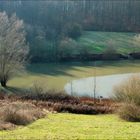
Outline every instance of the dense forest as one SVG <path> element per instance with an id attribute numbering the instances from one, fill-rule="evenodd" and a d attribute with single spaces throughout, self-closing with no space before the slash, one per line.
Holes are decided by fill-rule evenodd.
<path id="1" fill-rule="evenodd" d="M 102 31 L 125 32 L 140 32 L 140 17 L 139 13 L 140 5 L 140 1 L 136 0 L 93 0 L 80 0 L 82 1 L 76 0 L 58 0 L 52 1 L 54 0 L 42 1 L 24 1 L 20 0 L 18 1 L 0 1 L 0 11 L 5 11 L 10 17 L 14 12 L 21 19 L 24 21 L 27 34 L 27 40 L 30 46 L 30 55 L 34 58 L 41 61 L 42 60 L 54 61 L 59 60 L 59 57 L 66 55 L 70 55 L 71 49 L 75 51 L 72 53 L 78 53 L 83 50 L 83 46 L 78 46 L 75 41 L 81 35 L 83 31 Z"/>

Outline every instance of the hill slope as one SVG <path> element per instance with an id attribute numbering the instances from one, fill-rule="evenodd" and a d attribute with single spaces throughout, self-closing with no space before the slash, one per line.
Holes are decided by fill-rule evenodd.
<path id="1" fill-rule="evenodd" d="M 136 51 L 140 51 L 140 47 L 136 47 L 135 44 L 136 44 L 136 40 L 135 42 L 134 38 L 136 34 L 137 33 L 128 33 L 118 32 L 120 33 L 116 32 L 101 32 L 91 31 L 87 31 L 83 33 L 83 34 L 77 41 L 80 45 L 84 45 L 85 46 L 91 51 L 94 53 L 102 53 L 108 45 L 110 41 L 111 43 L 112 41 L 113 46 L 117 49 L 119 53 L 126 54 L 132 52 L 133 52 L 134 48 L 134 45 Z"/>

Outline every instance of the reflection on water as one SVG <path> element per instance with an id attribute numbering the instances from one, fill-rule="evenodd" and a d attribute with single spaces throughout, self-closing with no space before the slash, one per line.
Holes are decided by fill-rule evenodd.
<path id="1" fill-rule="evenodd" d="M 120 74 L 104 76 L 100 76 L 96 77 L 96 98 L 100 96 L 104 97 L 102 98 L 107 98 L 111 97 L 113 92 L 114 86 L 118 85 L 119 84 L 128 78 L 133 75 L 133 73 L 130 73 L 126 74 Z M 69 83 L 66 84 L 64 88 L 66 92 L 67 93 L 71 95 L 78 96 L 88 96 L 93 97 L 94 95 L 94 90 L 95 78 L 93 77 L 88 77 L 90 78 L 85 78 L 77 80 L 74 80 Z"/>

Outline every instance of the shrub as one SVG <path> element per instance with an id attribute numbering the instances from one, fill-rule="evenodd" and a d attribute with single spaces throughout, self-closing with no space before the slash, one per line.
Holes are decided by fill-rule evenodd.
<path id="1" fill-rule="evenodd" d="M 2 93 L 0 93 L 0 100 L 3 100 L 4 98 L 4 94 Z"/>
<path id="2" fill-rule="evenodd" d="M 9 104 L 8 104 L 2 107 L 1 106 L 0 112 L 1 120 L 6 121 L 4 122 L 8 122 L 18 125 L 25 125 L 34 121 L 44 116 L 45 115 L 40 109 L 36 108 L 33 104 L 29 103 L 18 102 L 14 102 Z"/>
<path id="3" fill-rule="evenodd" d="M 115 87 L 114 91 L 114 95 L 115 99 L 116 100 L 123 103 L 122 107 L 121 105 L 118 111 L 119 116 L 123 119 L 127 120 L 128 121 L 140 121 L 140 77 L 137 75 L 130 77 L 129 79 L 120 85 L 116 87 Z"/>
<path id="4" fill-rule="evenodd" d="M 15 126 L 15 125 L 11 123 L 0 121 L 0 131 L 3 130 L 10 130 L 16 127 Z"/>
<path id="5" fill-rule="evenodd" d="M 28 93 L 20 98 L 24 99 L 39 100 L 44 101 L 59 102 L 65 102 L 74 103 L 78 103 L 79 101 L 80 100 L 76 97 L 71 96 L 67 94 L 62 91 L 58 91 L 58 92 L 54 90 L 52 90 L 44 91 L 42 87 L 38 85 L 35 85 L 34 87 L 30 89 L 29 93 Z"/>
<path id="6" fill-rule="evenodd" d="M 116 49 L 112 47 L 107 47 L 104 51 L 102 56 L 103 60 L 118 60 L 120 56 L 119 55 Z"/>
<path id="7" fill-rule="evenodd" d="M 77 23 L 72 23 L 74 24 L 70 24 L 68 25 L 67 34 L 68 36 L 74 39 L 76 39 L 82 35 L 82 29 L 81 25 Z"/>
<path id="8" fill-rule="evenodd" d="M 131 77 L 130 78 L 114 88 L 114 99 L 120 102 L 124 102 L 129 103 L 133 102 L 134 103 L 137 105 L 140 105 L 140 76 L 136 75 Z"/>
<path id="9" fill-rule="evenodd" d="M 54 111 L 61 112 L 66 112 L 80 114 L 102 114 L 111 113 L 113 112 L 112 108 L 113 109 L 112 107 L 104 106 L 93 106 L 85 104 L 79 103 L 80 104 L 76 104 L 64 103 L 66 104 L 62 103 L 64 104 L 59 103 L 55 103 L 53 106 Z"/>
<path id="10" fill-rule="evenodd" d="M 41 108 L 45 108 L 49 110 L 52 109 L 53 111 L 62 112 L 66 112 L 80 114 L 100 114 L 111 113 L 113 112 L 115 107 L 113 106 L 113 102 L 109 101 L 103 101 L 95 105 L 94 103 L 94 99 L 88 98 L 87 99 L 81 98 L 76 97 L 68 95 L 63 92 L 56 92 L 55 90 L 51 90 L 47 91 L 44 92 L 39 85 L 37 85 L 33 88 L 32 88 L 29 94 L 24 95 L 21 99 L 26 100 L 27 100 L 32 103 Z"/>
<path id="11" fill-rule="evenodd" d="M 118 50 L 117 52 L 116 44 L 113 40 L 109 40 L 107 43 L 107 45 L 103 53 L 103 56 L 102 56 L 104 60 L 115 60 L 119 59 Z"/>
<path id="12" fill-rule="evenodd" d="M 140 107 L 136 105 L 133 103 L 130 104 L 126 103 L 122 105 L 118 111 L 119 116 L 123 119 L 128 121 L 139 122 L 140 122 Z"/>
<path id="13" fill-rule="evenodd" d="M 72 39 L 67 37 L 68 38 L 63 38 L 60 42 L 58 48 L 58 53 L 57 51 L 59 58 L 66 57 L 70 57 L 78 51 L 77 48 L 78 46 L 75 40 Z"/>

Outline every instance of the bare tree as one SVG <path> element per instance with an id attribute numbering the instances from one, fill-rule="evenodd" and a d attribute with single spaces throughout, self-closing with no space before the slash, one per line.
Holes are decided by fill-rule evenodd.
<path id="1" fill-rule="evenodd" d="M 23 21 L 18 19 L 15 14 L 10 17 L 4 12 L 0 13 L 0 81 L 2 86 L 5 87 L 6 87 L 7 81 L 15 74 L 22 69 L 24 69 L 24 66 L 26 61 L 26 57 L 29 51 L 29 49 L 28 45 L 26 45 L 25 33 L 24 28 Z"/>

